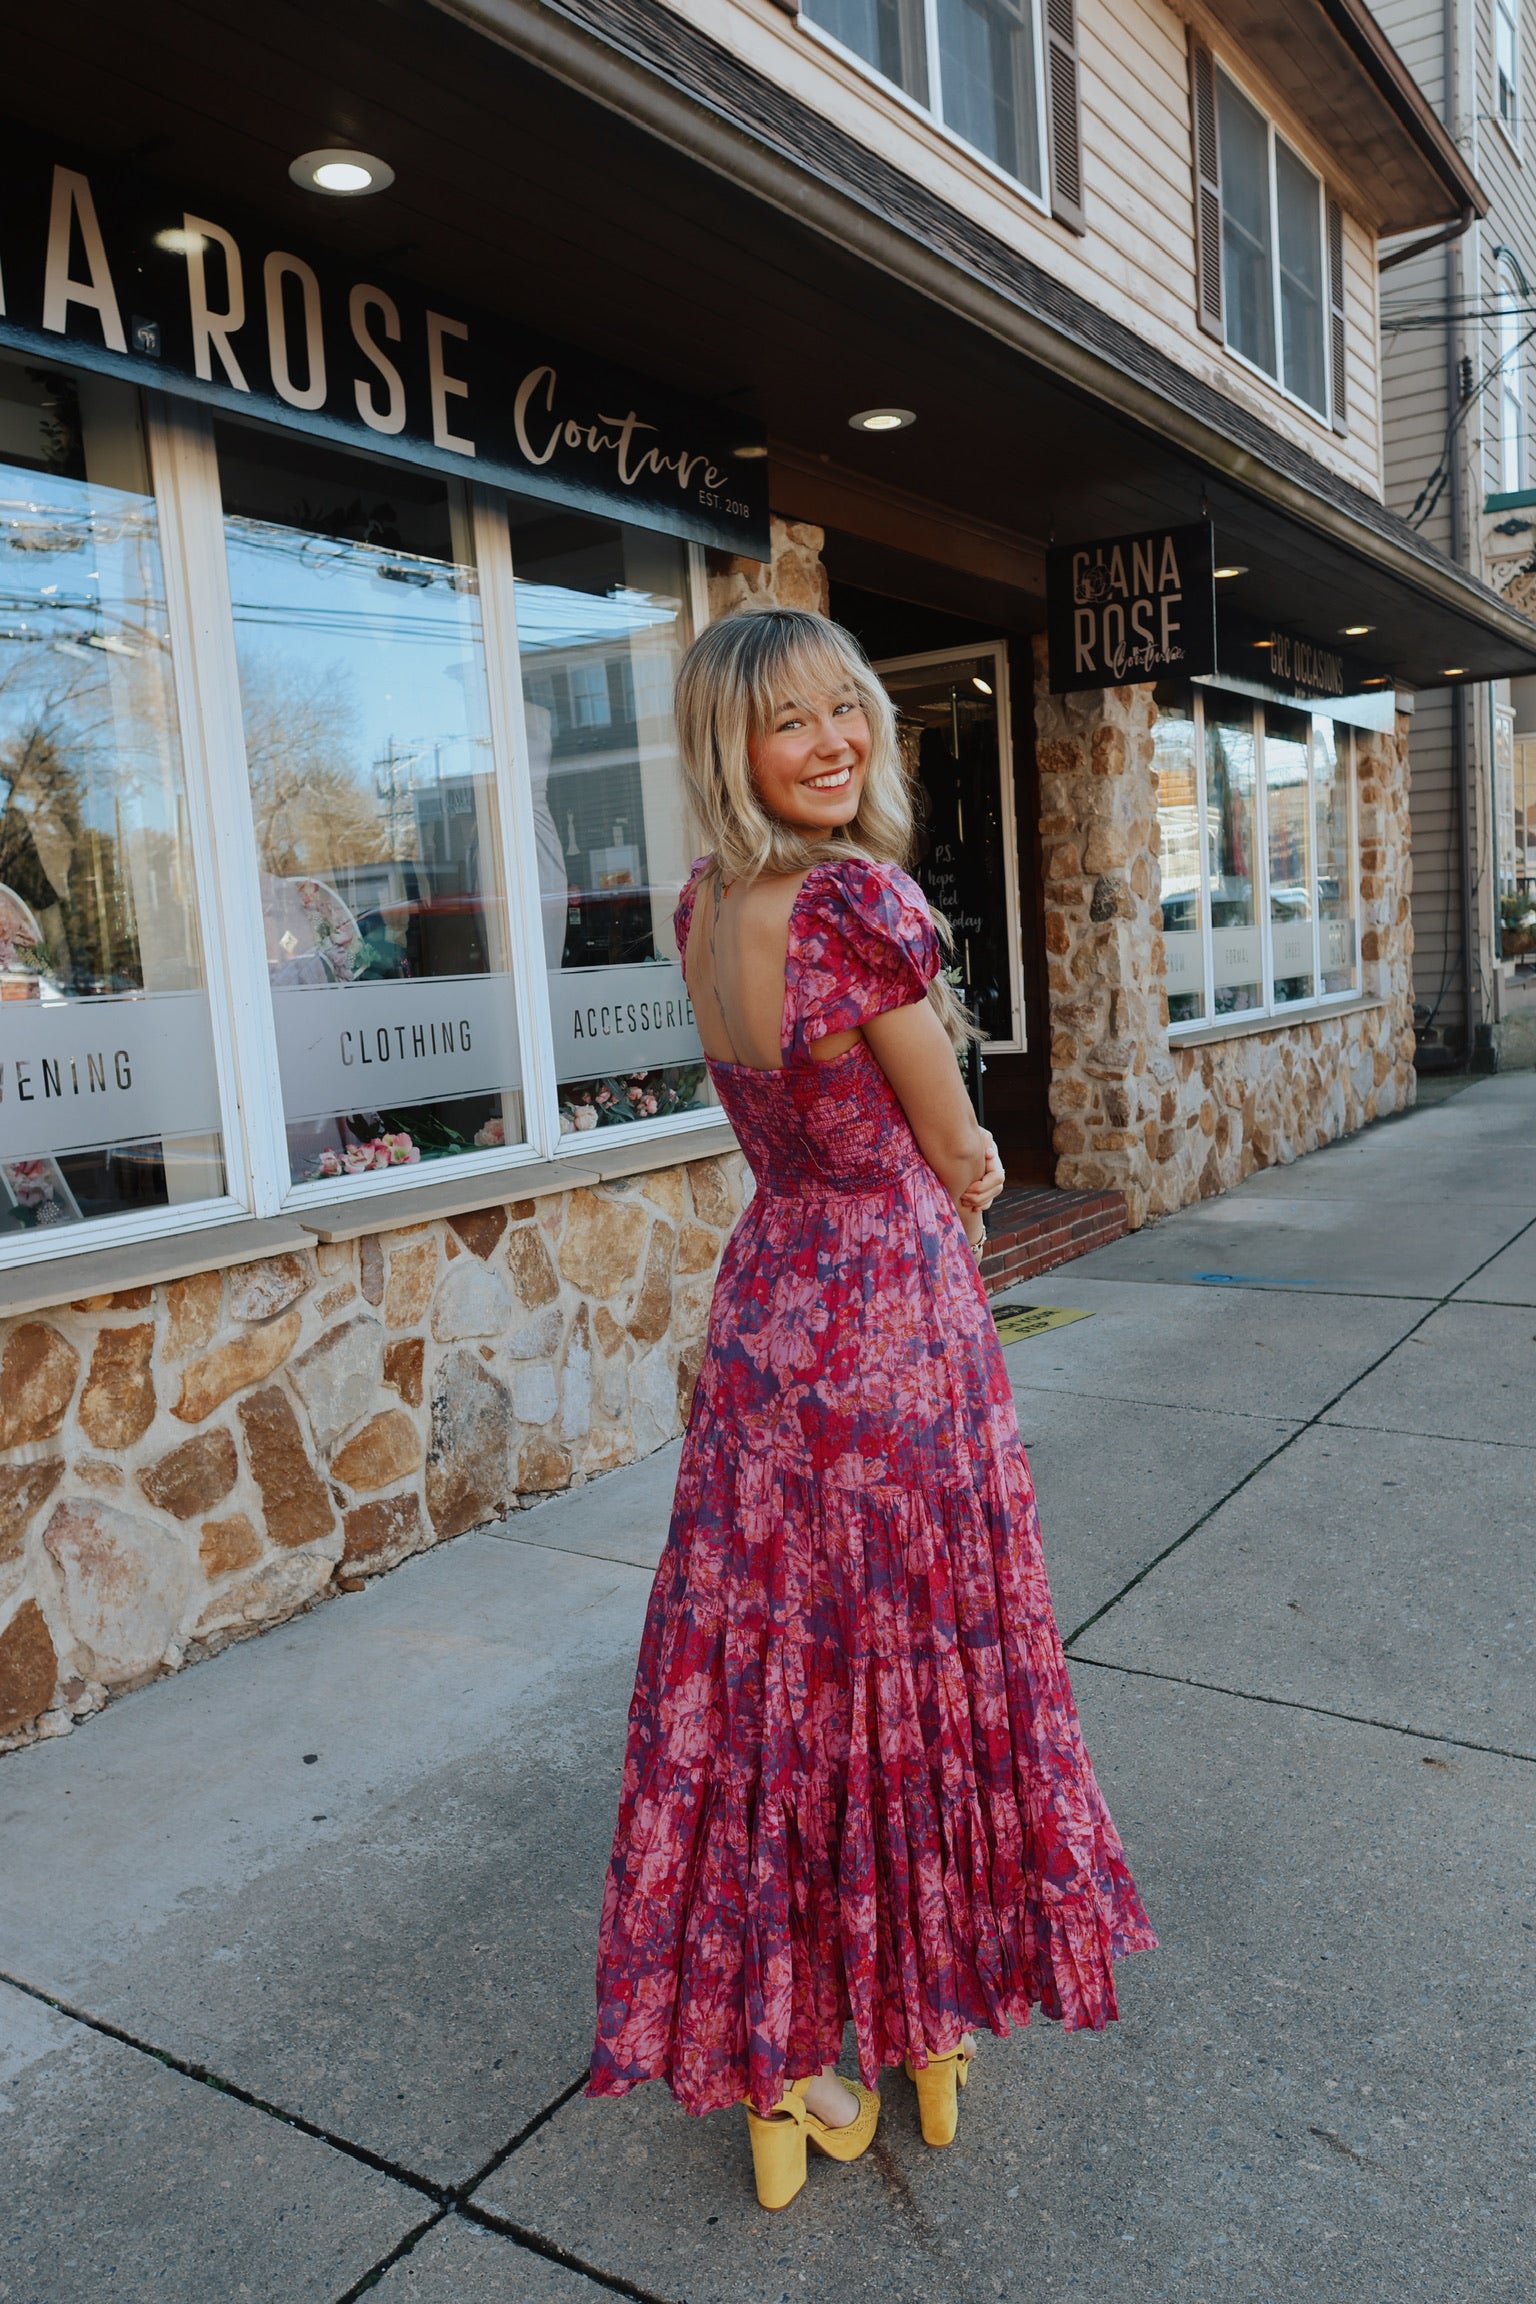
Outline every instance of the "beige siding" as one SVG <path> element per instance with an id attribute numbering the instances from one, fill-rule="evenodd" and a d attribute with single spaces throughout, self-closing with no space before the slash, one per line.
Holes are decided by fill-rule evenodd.
<path id="1" fill-rule="evenodd" d="M 1350 218 L 1346 231 L 1349 431 L 1341 437 L 1201 333 L 1196 316 L 1191 132 L 1185 16 L 1161 0 L 1078 0 L 1086 236 L 1066 232 L 1021 190 L 873 75 L 839 54 L 769 0 L 670 0 L 680 13 L 964 212 L 1167 355 L 1251 409 L 1310 454 L 1374 494 L 1382 487 L 1373 243 L 1369 230 Z M 1327 179 L 1331 155 L 1316 145 L 1306 125 L 1266 98 L 1265 84 L 1226 43 L 1213 8 L 1207 30 L 1214 43 L 1311 164 Z M 1349 186 L 1334 184 L 1347 209 Z"/>

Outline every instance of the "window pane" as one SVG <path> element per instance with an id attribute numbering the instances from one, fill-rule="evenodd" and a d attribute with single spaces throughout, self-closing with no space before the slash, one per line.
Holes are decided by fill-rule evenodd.
<path id="1" fill-rule="evenodd" d="M 1350 731 L 1320 717 L 1313 722 L 1313 761 L 1317 888 L 1324 994 L 1335 994 L 1353 990 L 1357 982 L 1356 882 L 1351 839 L 1349 784 L 1352 740 Z"/>
<path id="2" fill-rule="evenodd" d="M 1501 296 L 1499 311 L 1499 376 L 1500 486 L 1503 491 L 1516 493 L 1523 485 L 1523 334 L 1530 321 L 1522 314 L 1522 300 L 1512 293 Z"/>
<path id="3" fill-rule="evenodd" d="M 0 1197 L 0 1234 L 222 1196 L 225 1189 L 213 1044 L 203 970 L 156 518 L 135 391 L 115 381 L 62 373 L 0 360 L 0 535 L 6 570 L 0 609 Z"/>
<path id="4" fill-rule="evenodd" d="M 918 821 L 913 873 L 932 902 L 948 918 L 955 944 L 951 974 L 987 1037 L 1005 1041 L 1014 1035 L 1010 923 L 1002 828 L 1001 761 L 996 659 L 989 655 L 954 657 L 941 664 L 882 671 L 881 678 L 896 708 L 898 733 L 916 802 Z"/>
<path id="5" fill-rule="evenodd" d="M 1156 692 L 1154 765 L 1157 777 L 1161 870 L 1161 895 L 1169 1025 L 1201 1021 L 1207 1012 L 1200 864 L 1199 774 L 1193 703 L 1188 691 L 1161 685 Z"/>
<path id="6" fill-rule="evenodd" d="M 805 15 L 923 104 L 929 101 L 922 0 L 806 0 Z"/>
<path id="7" fill-rule="evenodd" d="M 478 590 L 466 500 L 457 484 L 228 421 L 216 425 L 268 962 L 282 1075 L 291 1177 L 296 1182 L 457 1155 L 523 1138 L 522 1097 Z"/>
<path id="8" fill-rule="evenodd" d="M 1257 909 L 1256 750 L 1253 707 L 1241 700 L 1208 695 L 1205 706 L 1208 869 L 1213 931 L 1213 1009 L 1218 1017 L 1263 1006 L 1262 941 Z"/>
<path id="9" fill-rule="evenodd" d="M 671 919 L 693 856 L 672 712 L 673 684 L 685 634 L 686 547 L 649 531 L 515 499 L 510 508 L 519 636 L 562 1127 L 565 1132 L 659 1117 L 711 1100 L 692 1012 L 683 984 Z"/>
<path id="10" fill-rule="evenodd" d="M 1264 744 L 1271 949 L 1276 1004 L 1313 997 L 1314 973 L 1308 802 L 1308 745 L 1310 726 L 1308 715 L 1269 705 L 1265 710 Z"/>
<path id="11" fill-rule="evenodd" d="M 1495 19 L 1496 97 L 1499 118 L 1508 129 L 1514 130 L 1518 123 L 1517 33 L 1513 8 L 1503 0 L 1496 0 Z"/>
<path id="12" fill-rule="evenodd" d="M 1034 191 L 1041 189 L 1033 18 L 1029 6 L 1009 6 L 1006 0 L 936 0 L 942 116 L 949 127 Z"/>
<path id="13" fill-rule="evenodd" d="M 1224 76 L 1218 74 L 1219 149 L 1223 219 L 1223 280 L 1227 342 L 1272 376 L 1276 373 L 1272 264 L 1273 258 L 1269 169 L 1269 131 L 1264 118 Z"/>
<path id="14" fill-rule="evenodd" d="M 1320 412 L 1326 405 L 1325 343 L 1321 195 L 1319 181 L 1284 144 L 1276 140 L 1276 172 L 1283 372 L 1284 385 Z"/>

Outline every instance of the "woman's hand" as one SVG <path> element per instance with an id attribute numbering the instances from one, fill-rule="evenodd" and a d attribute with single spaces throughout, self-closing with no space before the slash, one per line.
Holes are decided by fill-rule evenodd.
<path id="1" fill-rule="evenodd" d="M 997 1198 L 1005 1187 L 1005 1174 L 994 1140 L 984 1129 L 981 1133 L 985 1156 L 985 1165 L 982 1175 L 959 1196 L 958 1204 L 962 1212 L 979 1214 Z"/>

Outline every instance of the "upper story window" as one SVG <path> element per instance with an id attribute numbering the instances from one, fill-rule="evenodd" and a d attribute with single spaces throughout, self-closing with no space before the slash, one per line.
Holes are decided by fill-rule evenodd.
<path id="1" fill-rule="evenodd" d="M 1219 71 L 1216 75 L 1222 221 L 1222 263 L 1227 343 L 1319 413 L 1326 414 L 1328 405 L 1325 335 L 1324 224 L 1322 183 L 1232 81 Z"/>
<path id="2" fill-rule="evenodd" d="M 1498 449 L 1500 490 L 1511 494 L 1525 485 L 1523 381 L 1524 308 L 1527 302 L 1506 266 L 1501 266 L 1498 325 L 1499 345 Z"/>
<path id="3" fill-rule="evenodd" d="M 1044 32 L 1040 0 L 807 0 L 804 12 L 808 19 L 934 114 L 946 126 L 1037 196 L 1045 197 Z"/>
<path id="4" fill-rule="evenodd" d="M 1518 0 L 1494 0 L 1495 109 L 1499 121 L 1512 138 L 1517 134 L 1519 125 L 1518 21 Z"/>

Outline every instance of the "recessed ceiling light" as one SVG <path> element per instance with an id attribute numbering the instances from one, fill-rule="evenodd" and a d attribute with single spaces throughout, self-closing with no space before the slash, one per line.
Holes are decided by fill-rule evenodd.
<path id="1" fill-rule="evenodd" d="M 1376 628 L 1369 624 L 1359 623 L 1340 628 L 1344 636 L 1355 637 L 1365 636 Z"/>
<path id="2" fill-rule="evenodd" d="M 747 444 L 737 448 L 732 452 L 738 460 L 758 460 L 766 458 L 768 454 L 767 446 L 760 444 Z"/>
<path id="3" fill-rule="evenodd" d="M 1275 644 L 1273 638 L 1266 638 L 1254 642 L 1253 645 L 1256 649 L 1271 649 Z"/>
<path id="4" fill-rule="evenodd" d="M 289 177 L 302 188 L 337 197 L 357 196 L 384 190 L 394 182 L 394 171 L 385 161 L 365 152 L 344 148 L 324 148 L 302 154 L 290 164 Z"/>
<path id="5" fill-rule="evenodd" d="M 164 251 L 173 254 L 187 255 L 199 253 L 206 245 L 205 237 L 202 233 L 182 227 L 171 227 L 154 234 L 154 245 Z"/>
<path id="6" fill-rule="evenodd" d="M 903 408 L 887 407 L 867 409 L 854 414 L 848 420 L 851 428 L 873 433 L 885 433 L 907 428 L 916 422 L 915 412 Z"/>
<path id="7" fill-rule="evenodd" d="M 1455 677 L 1464 676 L 1467 668 L 1458 666 L 1444 668 L 1443 677 Z"/>
<path id="8" fill-rule="evenodd" d="M 972 686 L 985 696 L 992 696 L 994 692 L 992 685 L 978 675 L 972 675 Z"/>
<path id="9" fill-rule="evenodd" d="M 1216 580 L 1226 580 L 1239 577 L 1249 572 L 1247 566 L 1240 564 L 1230 564 L 1215 568 L 1213 573 Z"/>
<path id="10" fill-rule="evenodd" d="M 1364 680 L 1363 685 L 1367 687 L 1387 684 L 1385 676 L 1370 676 Z"/>

